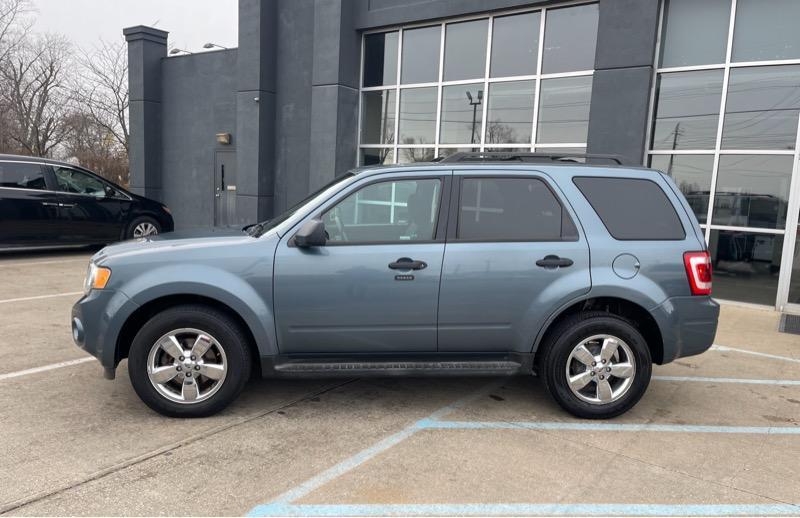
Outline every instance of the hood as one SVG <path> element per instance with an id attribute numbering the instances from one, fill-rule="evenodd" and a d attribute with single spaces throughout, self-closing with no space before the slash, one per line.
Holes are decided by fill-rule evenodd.
<path id="1" fill-rule="evenodd" d="M 129 256 L 168 252 L 185 253 L 196 250 L 220 247 L 228 247 L 242 243 L 251 242 L 255 239 L 238 229 L 196 229 L 171 232 L 139 239 L 125 241 L 105 247 L 93 256 L 91 260 L 102 265 L 106 260 Z"/>

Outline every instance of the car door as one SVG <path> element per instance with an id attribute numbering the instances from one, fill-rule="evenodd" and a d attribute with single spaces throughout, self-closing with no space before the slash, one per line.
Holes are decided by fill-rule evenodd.
<path id="1" fill-rule="evenodd" d="M 294 246 L 292 238 L 303 222 L 284 235 L 276 251 L 274 271 L 274 308 L 279 349 L 283 353 L 367 353 L 435 352 L 437 348 L 436 322 L 441 266 L 444 251 L 445 211 L 449 197 L 449 175 L 406 175 L 373 177 L 357 182 L 306 219 L 321 217 L 329 237 L 325 246 L 306 248 Z"/>
<path id="2" fill-rule="evenodd" d="M 79 243 L 106 243 L 118 241 L 122 235 L 125 209 L 129 203 L 126 197 L 106 182 L 84 171 L 65 166 L 53 165 L 52 169 L 60 194 L 59 203 L 60 219 L 65 233 L 73 241 Z"/>
<path id="3" fill-rule="evenodd" d="M 0 161 L 0 245 L 29 246 L 51 245 L 59 242 L 60 231 L 58 217 L 58 195 L 49 189 L 45 177 L 45 168 L 39 164 L 27 162 Z"/>
<path id="4" fill-rule="evenodd" d="M 438 323 L 439 350 L 450 352 L 496 352 L 505 351 L 530 352 L 536 335 L 545 321 L 559 306 L 590 290 L 589 249 L 586 240 L 575 223 L 575 217 L 549 177 L 535 172 L 509 172 L 507 176 L 488 176 L 478 171 L 454 176 L 459 192 L 451 208 L 446 251 L 443 266 Z"/>

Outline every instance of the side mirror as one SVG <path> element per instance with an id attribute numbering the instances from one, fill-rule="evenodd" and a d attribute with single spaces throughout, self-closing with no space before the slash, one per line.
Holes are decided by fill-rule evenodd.
<path id="1" fill-rule="evenodd" d="M 299 231 L 294 236 L 294 242 L 297 247 L 304 248 L 319 246 L 324 246 L 327 241 L 327 237 L 323 221 L 320 219 L 311 219 L 301 227 Z"/>

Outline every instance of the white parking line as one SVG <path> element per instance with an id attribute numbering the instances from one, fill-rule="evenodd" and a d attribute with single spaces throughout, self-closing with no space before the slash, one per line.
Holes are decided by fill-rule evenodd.
<path id="1" fill-rule="evenodd" d="M 25 261 L 15 260 L 17 261 L 0 261 L 0 267 L 7 266 L 5 267 L 14 266 L 32 266 L 37 265 L 58 264 L 68 262 L 82 262 L 87 264 L 92 256 L 88 256 L 80 258 L 66 258 L 58 260 Z"/>
<path id="2" fill-rule="evenodd" d="M 76 292 L 70 292 L 54 294 L 33 296 L 1 300 L 0 299 L 0 304 L 18 302 L 34 300 L 45 299 L 59 297 L 80 295 L 84 293 L 81 290 Z"/>
<path id="3" fill-rule="evenodd" d="M 720 377 L 684 376 L 665 376 L 653 375 L 652 380 L 663 381 L 692 382 L 727 383 L 738 384 L 773 385 L 782 385 L 789 386 L 800 385 L 800 380 L 761 379 L 728 378 Z"/>
<path id="4" fill-rule="evenodd" d="M 78 359 L 66 361 L 43 366 L 19 371 L 4 374 L 0 374 L 0 381 L 24 376 L 70 366 L 85 363 L 96 359 L 93 357 L 86 357 Z"/>
<path id="5" fill-rule="evenodd" d="M 759 352 L 742 349 L 735 348 L 726 346 L 714 344 L 710 349 L 715 350 L 722 352 L 735 352 L 773 359 L 791 362 L 796 363 L 800 363 L 800 359 L 793 358 L 782 356 Z"/>

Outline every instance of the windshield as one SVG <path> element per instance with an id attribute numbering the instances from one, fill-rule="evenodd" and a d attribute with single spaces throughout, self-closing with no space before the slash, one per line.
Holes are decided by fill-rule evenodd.
<path id="1" fill-rule="evenodd" d="M 312 193 L 279 215 L 271 219 L 245 227 L 245 229 L 251 236 L 258 237 L 287 220 L 297 212 L 302 207 L 318 195 L 336 185 L 354 176 L 354 173 L 349 172 L 337 178 Z"/>

